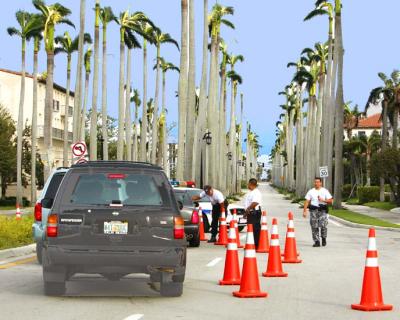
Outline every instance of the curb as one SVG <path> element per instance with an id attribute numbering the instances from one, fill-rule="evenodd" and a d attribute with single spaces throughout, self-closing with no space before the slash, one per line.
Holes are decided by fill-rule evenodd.
<path id="1" fill-rule="evenodd" d="M 26 246 L 1 250 L 0 251 L 0 261 L 10 259 L 17 257 L 28 255 L 36 252 L 36 244 L 32 244 Z"/>
<path id="2" fill-rule="evenodd" d="M 331 214 L 329 214 L 329 219 L 331 219 L 333 220 L 349 227 L 365 229 L 368 229 L 373 228 L 377 230 L 383 230 L 387 231 L 400 232 L 400 228 L 385 227 L 379 226 L 368 225 L 360 224 L 348 221 L 335 216 Z"/>

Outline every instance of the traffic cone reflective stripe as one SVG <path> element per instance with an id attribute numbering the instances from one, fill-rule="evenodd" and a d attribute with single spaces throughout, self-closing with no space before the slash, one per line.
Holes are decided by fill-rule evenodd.
<path id="1" fill-rule="evenodd" d="M 18 203 L 16 206 L 16 220 L 20 220 L 21 218 L 21 213 L 20 208 Z"/>
<path id="2" fill-rule="evenodd" d="M 254 241 L 253 229 L 253 225 L 249 224 L 247 227 L 247 237 L 246 241 L 244 258 L 242 274 L 240 285 L 240 290 L 233 292 L 233 296 L 241 298 L 248 298 L 267 297 L 267 293 L 260 291 L 257 263 L 256 256 Z"/>
<path id="3" fill-rule="evenodd" d="M 239 261 L 237 244 L 236 239 L 236 234 L 234 226 L 235 222 L 232 220 L 230 223 L 229 235 L 227 248 L 225 262 L 224 274 L 223 279 L 219 281 L 219 285 L 239 285 L 241 280 L 240 273 Z"/>
<path id="4" fill-rule="evenodd" d="M 287 277 L 288 275 L 287 273 L 283 272 L 282 265 L 280 249 L 279 240 L 278 223 L 276 218 L 274 218 L 273 223 L 271 235 L 271 240 L 270 244 L 268 260 L 267 269 L 262 275 L 265 277 Z"/>
<path id="5" fill-rule="evenodd" d="M 205 236 L 204 227 L 203 216 L 202 209 L 200 206 L 199 210 L 200 226 L 199 224 L 200 241 L 207 241 L 207 238 Z"/>
<path id="6" fill-rule="evenodd" d="M 236 238 L 237 242 L 237 246 L 238 248 L 242 248 L 245 246 L 241 245 L 240 238 L 240 236 L 238 228 L 237 210 L 238 209 L 234 209 L 233 212 L 233 219 L 235 223 Z"/>
<path id="7" fill-rule="evenodd" d="M 257 250 L 258 253 L 268 253 L 269 251 L 270 246 L 269 241 L 268 229 L 267 220 L 266 211 L 264 211 L 262 212 L 261 223 L 261 228 L 259 240 L 259 244 Z"/>
<path id="8" fill-rule="evenodd" d="M 213 244 L 217 245 L 227 245 L 228 241 L 227 234 L 227 227 L 226 223 L 225 210 L 223 206 L 222 205 L 221 214 L 221 218 L 219 219 L 220 223 L 219 228 L 219 232 L 218 241 Z"/>
<path id="9" fill-rule="evenodd" d="M 283 256 L 283 263 L 300 263 L 303 261 L 299 259 L 298 258 L 297 246 L 296 244 L 295 233 L 293 217 L 293 213 L 289 212 L 288 216 L 289 220 L 287 227 L 287 230 L 285 244 L 285 248 Z"/>
<path id="10" fill-rule="evenodd" d="M 376 245 L 375 230 L 370 228 L 369 232 L 368 247 L 366 257 L 365 267 L 363 281 L 362 291 L 361 296 L 361 300 L 359 304 L 352 304 L 351 307 L 353 309 L 363 311 L 388 311 L 393 309 L 393 305 L 385 305 L 383 301 L 383 297 L 381 285 L 380 274 L 378 262 L 378 257 Z"/>

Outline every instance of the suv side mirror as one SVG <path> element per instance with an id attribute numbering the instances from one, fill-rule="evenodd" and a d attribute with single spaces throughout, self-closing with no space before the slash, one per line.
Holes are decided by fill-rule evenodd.
<path id="1" fill-rule="evenodd" d="M 183 208 L 183 204 L 182 201 L 177 201 L 179 209 L 180 210 L 184 209 Z"/>
<path id="2" fill-rule="evenodd" d="M 50 209 L 52 207 L 54 200 L 53 198 L 44 198 L 43 200 L 42 198 L 41 204 L 43 208 Z"/>

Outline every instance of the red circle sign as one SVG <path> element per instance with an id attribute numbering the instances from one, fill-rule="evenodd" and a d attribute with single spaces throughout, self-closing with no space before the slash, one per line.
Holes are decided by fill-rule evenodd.
<path id="1" fill-rule="evenodd" d="M 74 156 L 79 157 L 80 157 L 86 154 L 87 149 L 86 144 L 82 142 L 77 142 L 79 143 L 75 143 L 72 147 L 72 152 Z"/>
<path id="2" fill-rule="evenodd" d="M 88 161 L 84 158 L 80 159 L 75 163 L 78 164 L 82 164 L 87 162 Z"/>

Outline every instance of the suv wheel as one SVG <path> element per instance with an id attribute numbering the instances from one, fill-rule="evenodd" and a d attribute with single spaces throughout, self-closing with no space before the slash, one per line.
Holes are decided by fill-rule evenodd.
<path id="1" fill-rule="evenodd" d="M 197 236 L 193 237 L 189 242 L 189 246 L 192 247 L 199 247 L 200 245 L 200 236 L 198 233 Z"/>
<path id="2" fill-rule="evenodd" d="M 39 264 L 42 264 L 42 257 L 43 245 L 41 243 L 37 242 L 36 245 L 36 252 L 37 260 Z"/>
<path id="3" fill-rule="evenodd" d="M 161 282 L 160 287 L 160 293 L 162 296 L 169 297 L 178 297 L 182 295 L 183 291 L 183 283 L 181 282 Z"/>
<path id="4" fill-rule="evenodd" d="M 44 284 L 44 291 L 46 295 L 51 296 L 61 296 L 61 295 L 65 294 L 66 288 L 65 282 L 49 282 L 45 281 Z"/>

